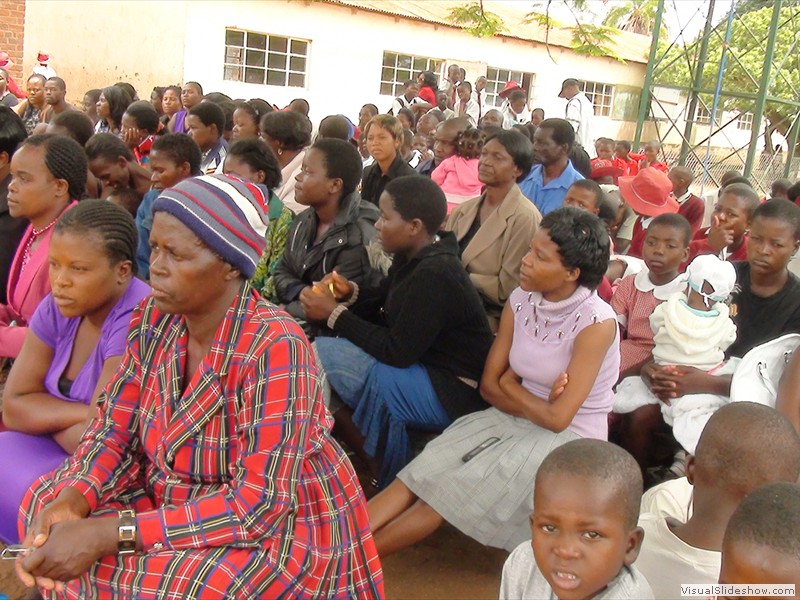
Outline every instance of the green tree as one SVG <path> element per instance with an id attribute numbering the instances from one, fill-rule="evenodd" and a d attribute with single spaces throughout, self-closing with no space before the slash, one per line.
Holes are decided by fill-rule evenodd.
<path id="1" fill-rule="evenodd" d="M 529 23 L 535 22 L 545 28 L 545 42 L 549 49 L 549 37 L 552 29 L 561 29 L 571 33 L 572 49 L 581 55 L 610 57 L 624 62 L 612 48 L 613 37 L 620 29 L 605 23 L 598 25 L 594 23 L 596 17 L 592 11 L 593 6 L 586 0 L 538 0 L 531 3 L 532 9 L 525 17 L 524 22 Z M 480 37 L 489 37 L 502 33 L 506 30 L 505 24 L 499 16 L 485 9 L 482 0 L 453 8 L 450 12 L 449 17 L 453 24 L 461 27 L 473 35 Z M 560 4 L 568 9 L 574 20 L 574 25 L 564 25 L 553 19 L 550 13 L 554 3 Z M 645 0 L 645 4 L 655 1 L 657 7 L 657 0 Z"/>
<path id="2" fill-rule="evenodd" d="M 603 21 L 604 25 L 617 28 L 622 31 L 626 31 L 643 35 L 652 35 L 658 10 L 658 0 L 629 0 L 623 4 L 617 5 L 610 8 Z M 662 35 L 666 34 L 666 29 L 662 23 Z"/>
<path id="3" fill-rule="evenodd" d="M 730 41 L 727 45 L 728 55 L 722 79 L 721 109 L 738 111 L 744 113 L 754 111 L 754 100 L 729 96 L 725 92 L 747 92 L 755 94 L 763 71 L 766 45 L 773 10 L 771 6 L 740 13 L 733 21 Z M 794 1 L 781 9 L 780 20 L 775 41 L 775 51 L 767 95 L 796 101 L 800 96 L 800 53 L 800 7 Z M 701 39 L 699 38 L 684 48 L 677 44 L 666 50 L 667 44 L 663 44 L 664 58 L 654 75 L 654 83 L 688 87 L 692 85 L 692 65 L 696 65 Z M 719 73 L 727 23 L 725 18 L 712 31 L 709 37 L 707 57 L 702 68 L 701 88 L 709 91 L 715 89 Z M 766 102 L 764 113 L 768 123 L 767 132 L 776 128 L 784 134 L 797 111 L 796 107 L 774 102 Z M 712 97 L 708 94 L 701 94 L 701 98 L 709 105 Z M 768 134 L 766 139 L 767 149 L 771 148 Z"/>

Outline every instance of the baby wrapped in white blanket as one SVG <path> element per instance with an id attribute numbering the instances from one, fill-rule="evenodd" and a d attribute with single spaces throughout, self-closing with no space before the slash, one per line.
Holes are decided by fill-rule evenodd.
<path id="1" fill-rule="evenodd" d="M 702 255 L 695 258 L 687 269 L 688 285 L 687 291 L 674 294 L 656 308 L 650 318 L 655 343 L 653 354 L 656 364 L 690 366 L 717 375 L 733 373 L 735 362 L 724 363 L 724 352 L 736 338 L 736 327 L 730 317 L 728 307 L 724 302 L 733 289 L 736 277 L 733 266 L 713 255 Z M 729 397 L 710 394 L 690 394 L 671 400 L 669 405 L 660 403 L 664 421 L 672 427 L 675 438 L 688 452 L 693 453 L 703 427 L 714 412 L 729 401 Z M 639 376 L 625 378 L 617 387 L 613 412 L 626 413 L 645 405 L 660 402 Z"/>

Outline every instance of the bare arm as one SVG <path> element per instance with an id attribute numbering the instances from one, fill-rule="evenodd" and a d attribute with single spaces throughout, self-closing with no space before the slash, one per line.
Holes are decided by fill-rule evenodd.
<path id="1" fill-rule="evenodd" d="M 523 406 L 508 396 L 500 387 L 500 379 L 509 368 L 509 356 L 513 335 L 514 322 L 513 313 L 509 303 L 506 304 L 502 312 L 499 328 L 495 340 L 490 349 L 485 365 L 480 385 L 480 391 L 483 398 L 489 403 L 500 410 L 517 417 L 524 417 Z"/>
<path id="2" fill-rule="evenodd" d="M 122 356 L 112 356 L 105 361 L 94 391 L 90 405 L 86 407 L 83 405 L 88 414 L 86 419 L 71 426 L 59 432 L 53 434 L 54 440 L 67 452 L 74 453 L 89 423 L 96 415 L 96 408 L 99 397 L 112 377 L 119 367 L 121 362 Z"/>
<path id="3" fill-rule="evenodd" d="M 28 101 L 26 100 L 22 100 L 22 101 L 12 108 L 12 109 L 18 116 L 22 117 L 28 105 Z"/>
<path id="4" fill-rule="evenodd" d="M 54 355 L 54 351 L 29 329 L 21 350 L 9 375 L 4 392 L 3 411 L 3 422 L 9 429 L 35 435 L 49 434 L 59 431 L 85 421 L 87 417 L 87 407 L 81 403 L 65 401 L 48 393 L 45 387 L 45 378 Z"/>
<path id="5" fill-rule="evenodd" d="M 571 358 L 566 371 L 567 381 L 563 391 L 555 401 L 549 401 L 535 396 L 523 387 L 513 372 L 508 372 L 501 378 L 500 387 L 514 400 L 521 403 L 524 408 L 523 416 L 535 424 L 558 433 L 566 429 L 591 391 L 608 350 L 615 338 L 617 323 L 610 319 L 603 322 L 588 326 L 576 337 Z"/>

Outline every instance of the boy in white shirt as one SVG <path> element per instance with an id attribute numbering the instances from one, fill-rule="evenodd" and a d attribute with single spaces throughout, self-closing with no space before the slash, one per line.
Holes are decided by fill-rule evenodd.
<path id="1" fill-rule="evenodd" d="M 643 484 L 640 469 L 632 456 L 618 446 L 600 440 L 578 439 L 567 443 L 553 450 L 542 463 L 536 475 L 534 494 L 534 506 L 531 522 L 532 541 L 521 544 L 511 553 L 504 566 L 499 600 L 542 599 L 558 598 L 562 600 L 587 598 L 608 599 L 643 599 L 654 598 L 649 585 L 633 565 L 637 557 L 642 540 L 642 530 L 636 526 Z"/>
<path id="2" fill-rule="evenodd" d="M 707 584 L 716 583 L 719 574 L 723 536 L 729 519 L 741 501 L 748 493 L 765 484 L 780 481 L 796 481 L 800 472 L 800 437 L 786 418 L 774 409 L 750 402 L 736 402 L 719 409 L 709 420 L 698 442 L 696 456 L 689 456 L 686 467 L 688 481 L 694 485 L 693 509 L 691 517 L 684 523 L 674 518 L 643 513 L 638 522 L 645 533 L 645 539 L 636 565 L 649 582 L 657 598 L 680 598 L 680 583 Z"/>

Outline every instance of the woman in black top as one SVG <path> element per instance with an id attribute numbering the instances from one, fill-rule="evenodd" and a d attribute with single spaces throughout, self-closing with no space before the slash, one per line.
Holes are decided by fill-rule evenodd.
<path id="1" fill-rule="evenodd" d="M 380 462 L 380 484 L 388 483 L 411 458 L 412 451 L 407 428 L 440 432 L 459 416 L 485 408 L 477 386 L 493 339 L 480 299 L 458 257 L 458 247 L 453 233 L 436 233 L 446 213 L 446 200 L 440 188 L 428 178 L 409 176 L 390 182 L 380 199 L 381 218 L 375 226 L 385 250 L 394 254 L 394 262 L 387 276 L 376 289 L 361 289 L 335 274 L 322 280 L 321 284 L 300 294 L 308 320 L 325 321 L 339 338 L 317 338 L 317 355 L 332 387 L 352 411 L 352 420 L 363 438 L 359 440 L 375 469 Z M 334 413 L 338 423 L 347 423 L 347 408 Z"/>

